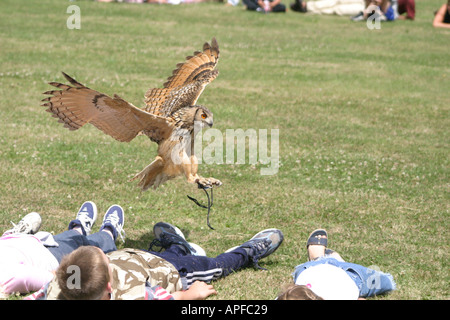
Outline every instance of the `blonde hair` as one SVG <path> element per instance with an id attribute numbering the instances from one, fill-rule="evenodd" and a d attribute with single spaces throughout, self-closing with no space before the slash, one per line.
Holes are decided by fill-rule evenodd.
<path id="1" fill-rule="evenodd" d="M 314 293 L 314 292 L 304 285 L 300 285 L 292 284 L 286 287 L 283 292 L 278 295 L 277 300 L 324 300 L 324 299 Z"/>
<path id="2" fill-rule="evenodd" d="M 89 246 L 82 246 L 63 258 L 56 272 L 58 284 L 64 297 L 69 300 L 93 300 L 100 299 L 103 295 L 108 283 L 110 279 L 109 267 L 101 251 L 97 247 Z"/>

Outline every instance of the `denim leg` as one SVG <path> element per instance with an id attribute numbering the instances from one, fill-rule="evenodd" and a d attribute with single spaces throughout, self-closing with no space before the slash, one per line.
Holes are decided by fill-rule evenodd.
<path id="1" fill-rule="evenodd" d="M 178 271 L 181 277 L 183 289 L 189 288 L 192 283 L 197 280 L 209 282 L 228 275 L 233 272 L 238 270 L 248 265 L 249 261 L 248 255 L 246 250 L 239 248 L 228 253 L 224 253 L 214 258 L 202 256 L 185 255 L 187 254 L 177 246 L 172 246 L 162 252 L 150 252 L 170 262 Z"/>
<path id="2" fill-rule="evenodd" d="M 343 269 L 352 277 L 359 288 L 361 297 L 371 297 L 376 295 L 380 295 L 391 291 L 396 290 L 396 284 L 391 274 L 365 267 L 360 265 L 354 264 L 347 264 L 343 265 Z"/>
<path id="3" fill-rule="evenodd" d="M 63 257 L 73 251 L 82 246 L 88 246 L 90 245 L 98 247 L 105 252 L 116 250 L 116 247 L 114 241 L 108 233 L 104 232 L 98 232 L 89 236 L 85 236 L 81 234 L 75 230 L 69 230 L 57 235 L 53 237 L 58 244 L 58 247 L 46 247 L 55 257 L 58 261 L 60 263 Z"/>
<path id="4" fill-rule="evenodd" d="M 114 240 L 109 233 L 103 231 L 99 231 L 86 237 L 89 243 L 89 245 L 95 246 L 99 248 L 105 253 L 118 250 L 117 249 L 117 248 Z"/>

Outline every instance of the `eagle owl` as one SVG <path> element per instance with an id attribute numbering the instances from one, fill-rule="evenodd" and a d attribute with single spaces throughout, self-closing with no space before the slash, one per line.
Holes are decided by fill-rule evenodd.
<path id="1" fill-rule="evenodd" d="M 151 187 L 156 188 L 163 183 L 180 175 L 184 175 L 189 183 L 196 183 L 201 187 L 208 187 L 219 186 L 223 183 L 213 178 L 205 178 L 198 175 L 198 160 L 193 152 L 194 126 L 201 123 L 201 127 L 211 127 L 213 123 L 213 113 L 205 107 L 195 104 L 205 87 L 218 76 L 218 72 L 215 68 L 219 59 L 219 49 L 217 41 L 214 37 L 210 43 L 204 43 L 202 52 L 196 51 L 192 56 L 188 56 L 183 63 L 177 64 L 176 68 L 161 88 L 150 88 L 145 95 L 145 107 L 139 108 L 116 95 L 112 97 L 89 88 L 80 83 L 63 72 L 64 77 L 69 81 L 71 85 L 54 82 L 48 83 L 60 89 L 45 92 L 49 97 L 43 99 L 46 109 L 66 127 L 71 130 L 77 130 L 88 122 L 120 142 L 129 142 L 138 135 L 143 134 L 148 136 L 150 140 L 158 144 L 158 154 L 154 160 L 131 180 L 139 179 L 139 185 L 144 191 Z"/>

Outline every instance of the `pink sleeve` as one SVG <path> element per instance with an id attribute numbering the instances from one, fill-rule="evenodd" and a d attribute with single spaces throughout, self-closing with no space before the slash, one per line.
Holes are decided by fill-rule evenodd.
<path id="1" fill-rule="evenodd" d="M 53 278 L 53 274 L 51 272 L 34 267 L 34 268 L 23 264 L 5 265 L 0 265 L 0 290 L 5 293 L 9 294 L 17 292 L 23 293 L 27 293 L 38 290 L 47 283 Z"/>
<path id="2" fill-rule="evenodd" d="M 174 300 L 173 296 L 167 291 L 163 288 L 159 286 L 156 286 L 152 287 L 146 286 L 146 291 L 145 300 Z"/>

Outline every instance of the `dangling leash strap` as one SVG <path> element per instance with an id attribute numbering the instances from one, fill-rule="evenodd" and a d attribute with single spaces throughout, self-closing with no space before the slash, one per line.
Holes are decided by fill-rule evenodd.
<path id="1" fill-rule="evenodd" d="M 187 197 L 200 207 L 207 209 L 208 209 L 207 218 L 207 224 L 210 229 L 215 230 L 213 227 L 211 227 L 209 220 L 210 210 L 213 205 L 213 188 L 211 188 L 211 196 L 208 194 L 207 189 L 209 189 L 209 187 L 202 187 L 199 185 L 198 187 L 202 189 L 205 193 L 207 197 L 208 201 L 208 205 L 206 206 L 199 203 L 195 198 L 191 197 L 188 195 Z"/>

